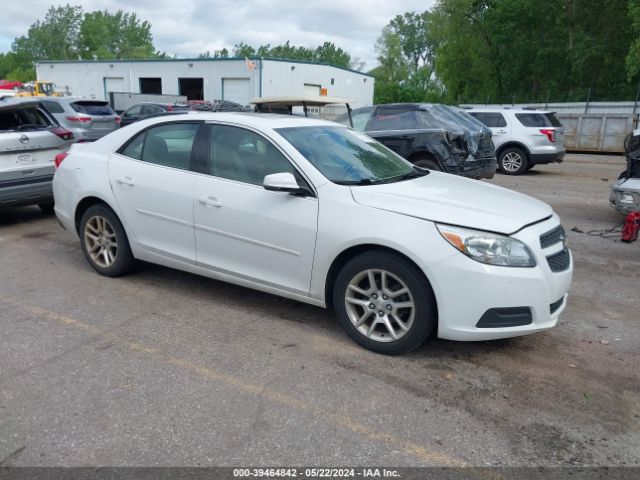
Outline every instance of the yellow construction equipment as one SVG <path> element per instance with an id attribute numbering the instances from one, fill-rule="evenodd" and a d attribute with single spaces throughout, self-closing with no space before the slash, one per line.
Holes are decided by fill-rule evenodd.
<path id="1" fill-rule="evenodd" d="M 64 96 L 60 93 L 55 91 L 55 84 L 51 82 L 41 81 L 34 81 L 26 84 L 23 90 L 15 95 L 19 97 L 44 96 Z"/>

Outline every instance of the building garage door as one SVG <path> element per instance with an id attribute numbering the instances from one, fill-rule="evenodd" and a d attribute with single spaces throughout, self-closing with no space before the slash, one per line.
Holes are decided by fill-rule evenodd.
<path id="1" fill-rule="evenodd" d="M 320 85 L 312 84 L 306 84 L 305 82 L 304 87 L 304 96 L 307 97 L 312 97 L 319 96 L 321 92 L 321 87 Z"/>
<path id="2" fill-rule="evenodd" d="M 223 100 L 226 100 L 238 103 L 244 105 L 249 105 L 252 97 L 249 78 L 222 78 L 222 94 Z"/>
<path id="3" fill-rule="evenodd" d="M 109 92 L 125 92 L 127 91 L 125 87 L 125 81 L 123 77 L 104 77 L 103 79 L 104 83 L 104 87 L 105 99 L 109 101 Z"/>

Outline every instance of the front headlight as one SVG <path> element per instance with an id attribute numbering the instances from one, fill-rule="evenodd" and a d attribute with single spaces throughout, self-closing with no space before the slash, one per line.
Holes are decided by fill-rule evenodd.
<path id="1" fill-rule="evenodd" d="M 536 263 L 532 253 L 524 243 L 516 239 L 506 236 L 487 232 L 446 225 L 436 224 L 441 236 L 462 253 L 479 262 L 492 265 L 516 267 L 534 267 Z"/>

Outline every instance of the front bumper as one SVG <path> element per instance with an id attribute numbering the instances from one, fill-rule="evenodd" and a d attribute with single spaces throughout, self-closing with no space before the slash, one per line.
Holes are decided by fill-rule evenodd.
<path id="1" fill-rule="evenodd" d="M 553 272 L 547 258 L 558 254 L 564 250 L 563 242 L 559 242 L 542 249 L 540 236 L 552 230 L 559 225 L 559 218 L 555 215 L 548 220 L 526 228 L 512 236 L 527 244 L 535 256 L 537 265 L 531 268 L 503 267 L 482 264 L 458 253 L 430 267 L 429 277 L 438 300 L 438 337 L 453 340 L 470 341 L 487 340 L 525 335 L 554 327 L 566 304 L 567 295 L 572 281 L 573 261 L 569 254 L 568 266 L 561 271 Z M 509 314 L 527 308 L 531 318 L 508 327 Z M 493 315 L 497 308 L 506 320 L 500 325 L 500 319 Z M 481 322 L 483 318 L 490 321 Z"/>
<path id="2" fill-rule="evenodd" d="M 623 215 L 627 215 L 632 212 L 636 211 L 640 211 L 640 178 L 619 179 L 614 185 L 611 186 L 611 191 L 609 201 L 612 208 Z"/>

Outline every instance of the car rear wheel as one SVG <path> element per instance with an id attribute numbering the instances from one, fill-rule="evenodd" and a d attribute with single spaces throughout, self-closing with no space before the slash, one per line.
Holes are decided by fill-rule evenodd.
<path id="1" fill-rule="evenodd" d="M 504 149 L 500 154 L 498 160 L 498 167 L 501 172 L 508 175 L 519 175 L 523 173 L 527 170 L 528 162 L 527 156 L 522 149 L 515 147 Z"/>
<path id="2" fill-rule="evenodd" d="M 113 211 L 104 205 L 94 205 L 85 211 L 81 219 L 79 232 L 81 239 L 82 250 L 87 260 L 94 270 L 103 275 L 113 277 L 125 274 L 133 267 L 134 259 L 123 226 Z"/>
<path id="3" fill-rule="evenodd" d="M 438 163 L 435 159 L 429 156 L 425 155 L 421 155 L 410 159 L 413 164 L 419 167 L 424 168 L 431 170 L 442 171 L 442 169 Z"/>
<path id="4" fill-rule="evenodd" d="M 437 315 L 436 303 L 430 286 L 420 271 L 412 264 L 400 256 L 381 251 L 372 251 L 360 255 L 349 261 L 338 274 L 333 294 L 333 303 L 340 325 L 355 342 L 367 349 L 381 353 L 393 355 L 409 352 L 422 344 L 431 332 L 436 323 Z"/>

